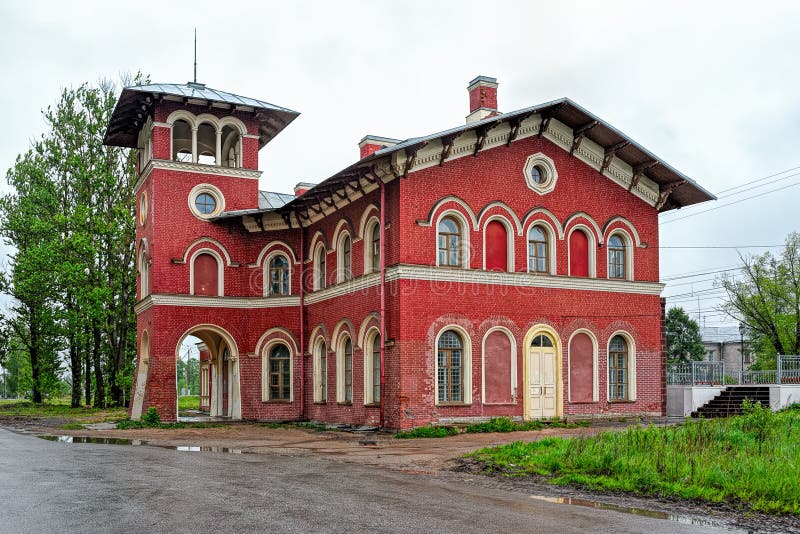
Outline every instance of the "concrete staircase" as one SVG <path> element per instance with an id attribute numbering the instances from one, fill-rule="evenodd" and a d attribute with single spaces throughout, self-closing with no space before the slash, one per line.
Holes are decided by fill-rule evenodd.
<path id="1" fill-rule="evenodd" d="M 746 398 L 753 402 L 760 402 L 762 406 L 769 406 L 769 387 L 759 386 L 738 386 L 736 387 L 728 387 L 713 399 L 691 414 L 691 417 L 696 418 L 701 416 L 707 418 L 726 417 L 732 415 L 740 415 L 742 412 L 742 403 Z"/>

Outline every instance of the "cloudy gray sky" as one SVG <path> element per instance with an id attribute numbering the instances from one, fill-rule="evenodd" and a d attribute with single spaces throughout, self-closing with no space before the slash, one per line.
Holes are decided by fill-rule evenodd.
<path id="1" fill-rule="evenodd" d="M 800 68 L 800 2 L 518 2 L 455 1 L 287 2 L 4 2 L 0 8 L 0 68 L 5 81 L 0 97 L 3 115 L 0 133 L 0 167 L 5 171 L 43 128 L 40 110 L 57 99 L 60 88 L 140 70 L 158 82 L 184 83 L 192 77 L 192 31 L 198 30 L 199 80 L 215 88 L 254 97 L 300 111 L 302 115 L 261 152 L 262 188 L 288 192 L 297 181 L 320 181 L 356 160 L 358 140 L 366 133 L 403 138 L 431 133 L 463 123 L 467 110 L 466 83 L 478 74 L 498 77 L 500 111 L 508 111 L 567 96 L 622 130 L 714 193 L 800 166 Z M 800 176 L 789 172 L 753 185 L 765 185 L 712 203 L 662 216 L 662 246 L 781 245 L 787 233 L 797 229 Z M 737 265 L 739 252 L 749 254 L 770 249 L 666 249 L 662 249 L 662 277 Z M 675 280 L 664 294 L 677 295 L 711 288 L 713 275 Z M 716 313 L 713 292 L 699 293 L 702 319 L 709 325 L 731 321 Z M 696 315 L 697 296 L 674 301 Z M 739 200 L 743 202 L 672 222 L 666 221 Z M 752 197 L 787 185 L 784 190 Z"/>

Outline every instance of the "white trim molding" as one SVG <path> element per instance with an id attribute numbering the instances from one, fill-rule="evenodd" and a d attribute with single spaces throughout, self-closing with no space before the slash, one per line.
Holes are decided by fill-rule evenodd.
<path id="1" fill-rule="evenodd" d="M 622 330 L 617 330 L 609 335 L 606 345 L 606 370 L 608 370 L 609 348 L 611 340 L 618 335 L 624 338 L 627 344 L 628 372 L 628 389 L 626 401 L 634 402 L 637 398 L 636 383 L 637 372 L 636 371 L 636 346 L 634 338 L 628 331 Z M 608 378 L 608 371 L 606 373 L 606 398 L 607 402 L 615 402 L 610 399 L 610 384 Z"/>
<path id="2" fill-rule="evenodd" d="M 134 306 L 135 313 L 139 314 L 155 306 L 188 307 L 247 309 L 275 308 L 299 306 L 300 301 L 298 296 L 274 297 L 215 297 L 191 295 L 159 294 L 150 294 Z"/>
<path id="3" fill-rule="evenodd" d="M 558 177 L 558 173 L 555 164 L 552 159 L 540 152 L 535 154 L 528 156 L 523 168 L 524 179 L 528 187 L 539 195 L 543 195 L 552 192 L 555 188 Z M 544 180 L 540 183 L 533 182 L 532 172 L 535 168 L 539 170 L 540 177 Z"/>

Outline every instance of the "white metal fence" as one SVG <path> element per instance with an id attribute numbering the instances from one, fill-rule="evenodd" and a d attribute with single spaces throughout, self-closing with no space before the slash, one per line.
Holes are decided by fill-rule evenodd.
<path id="1" fill-rule="evenodd" d="M 669 365 L 667 371 L 667 384 L 672 385 L 743 385 L 800 384 L 800 355 L 777 355 L 776 370 L 726 370 L 724 362 L 709 362 L 699 361 L 687 363 Z"/>

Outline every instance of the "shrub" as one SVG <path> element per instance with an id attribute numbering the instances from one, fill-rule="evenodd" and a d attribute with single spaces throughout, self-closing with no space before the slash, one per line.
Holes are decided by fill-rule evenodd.
<path id="1" fill-rule="evenodd" d="M 142 422 L 147 426 L 158 426 L 160 423 L 160 416 L 156 408 L 151 406 L 146 413 L 142 417 Z"/>
<path id="2" fill-rule="evenodd" d="M 449 426 L 424 426 L 422 427 L 418 427 L 411 430 L 398 432 L 395 436 L 395 438 L 402 439 L 425 438 L 440 438 L 459 434 L 459 432 L 457 428 Z"/>

